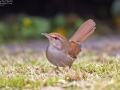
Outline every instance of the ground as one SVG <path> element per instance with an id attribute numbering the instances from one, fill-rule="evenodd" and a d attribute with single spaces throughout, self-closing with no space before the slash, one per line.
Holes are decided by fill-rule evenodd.
<path id="1" fill-rule="evenodd" d="M 0 89 L 3 90 L 8 89 L 13 89 L 20 90 L 18 89 L 32 90 L 36 89 L 45 90 L 55 90 L 53 89 L 60 90 L 73 90 L 71 89 L 80 90 L 97 90 L 95 89 L 104 90 L 119 90 L 120 86 L 119 81 L 120 83 L 120 36 L 114 36 L 95 37 L 87 38 L 84 42 L 80 43 L 82 44 L 82 52 L 79 54 L 77 59 L 73 64 L 72 68 L 70 70 L 68 67 L 64 68 L 60 68 L 57 70 L 55 70 L 55 66 L 49 63 L 45 56 L 45 50 L 48 44 L 48 40 L 41 40 L 24 42 L 20 43 L 18 42 L 3 44 L 0 45 Z"/>

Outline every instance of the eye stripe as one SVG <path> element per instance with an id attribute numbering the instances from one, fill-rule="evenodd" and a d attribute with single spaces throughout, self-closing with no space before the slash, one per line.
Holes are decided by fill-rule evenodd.
<path id="1" fill-rule="evenodd" d="M 54 38 L 56 40 L 60 39 L 57 37 L 51 37 Z"/>
<path id="2" fill-rule="evenodd" d="M 54 35 L 52 35 L 50 36 L 56 40 L 62 40 L 62 38 L 59 38 L 61 37 Z"/>
<path id="3" fill-rule="evenodd" d="M 59 40 L 59 37 L 54 35 L 50 35 L 53 36 L 51 37 L 57 40 L 58 38 Z"/>

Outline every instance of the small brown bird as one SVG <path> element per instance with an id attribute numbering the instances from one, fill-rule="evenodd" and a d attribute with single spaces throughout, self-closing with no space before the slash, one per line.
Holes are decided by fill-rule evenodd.
<path id="1" fill-rule="evenodd" d="M 49 43 L 50 43 L 46 50 L 46 56 L 50 63 L 51 63 L 58 67 L 60 66 L 61 67 L 69 66 L 69 68 L 70 68 L 77 57 L 76 56 L 80 53 L 81 49 L 81 47 L 80 42 L 81 42 L 86 38 L 93 33 L 96 27 L 94 26 L 96 25 L 94 21 L 91 19 L 88 20 L 84 23 L 82 25 L 75 33 L 70 39 L 69 41 L 62 35 L 58 33 L 52 32 L 54 33 L 45 34 L 47 33 L 42 33 L 42 35 L 43 35 L 49 39 Z"/>

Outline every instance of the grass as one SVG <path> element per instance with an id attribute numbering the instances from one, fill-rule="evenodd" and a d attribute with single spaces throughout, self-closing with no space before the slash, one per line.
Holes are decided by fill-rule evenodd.
<path id="1" fill-rule="evenodd" d="M 97 54 L 84 52 L 80 53 L 77 59 L 73 64 L 72 69 L 68 70 L 70 69 L 68 67 L 64 68 L 59 68 L 59 70 L 55 70 L 55 66 L 54 66 L 48 62 L 44 55 L 40 55 L 40 53 L 36 53 L 22 52 L 21 53 L 10 55 L 12 54 L 7 53 L 3 53 L 0 58 L 0 90 L 7 90 L 14 89 L 18 90 L 22 89 L 27 90 L 39 90 L 37 89 L 46 90 L 55 90 L 53 89 L 60 90 L 74 90 L 72 89 L 79 90 L 119 90 L 120 86 L 120 56 L 112 56 L 105 53 Z"/>

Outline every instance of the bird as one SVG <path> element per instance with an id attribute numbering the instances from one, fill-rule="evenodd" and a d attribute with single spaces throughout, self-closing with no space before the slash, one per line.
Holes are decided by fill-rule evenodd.
<path id="1" fill-rule="evenodd" d="M 46 56 L 49 62 L 54 65 L 58 67 L 64 67 L 69 66 L 67 67 L 71 68 L 74 61 L 76 60 L 77 56 L 81 51 L 81 42 L 94 32 L 96 28 L 96 22 L 95 24 L 94 20 L 90 19 L 86 21 L 85 21 L 74 34 L 70 39 L 71 40 L 68 40 L 65 38 L 66 37 L 60 34 L 55 32 L 50 33 L 46 34 L 48 33 L 43 33 L 41 34 L 49 39 L 49 44 L 46 50 Z"/>

